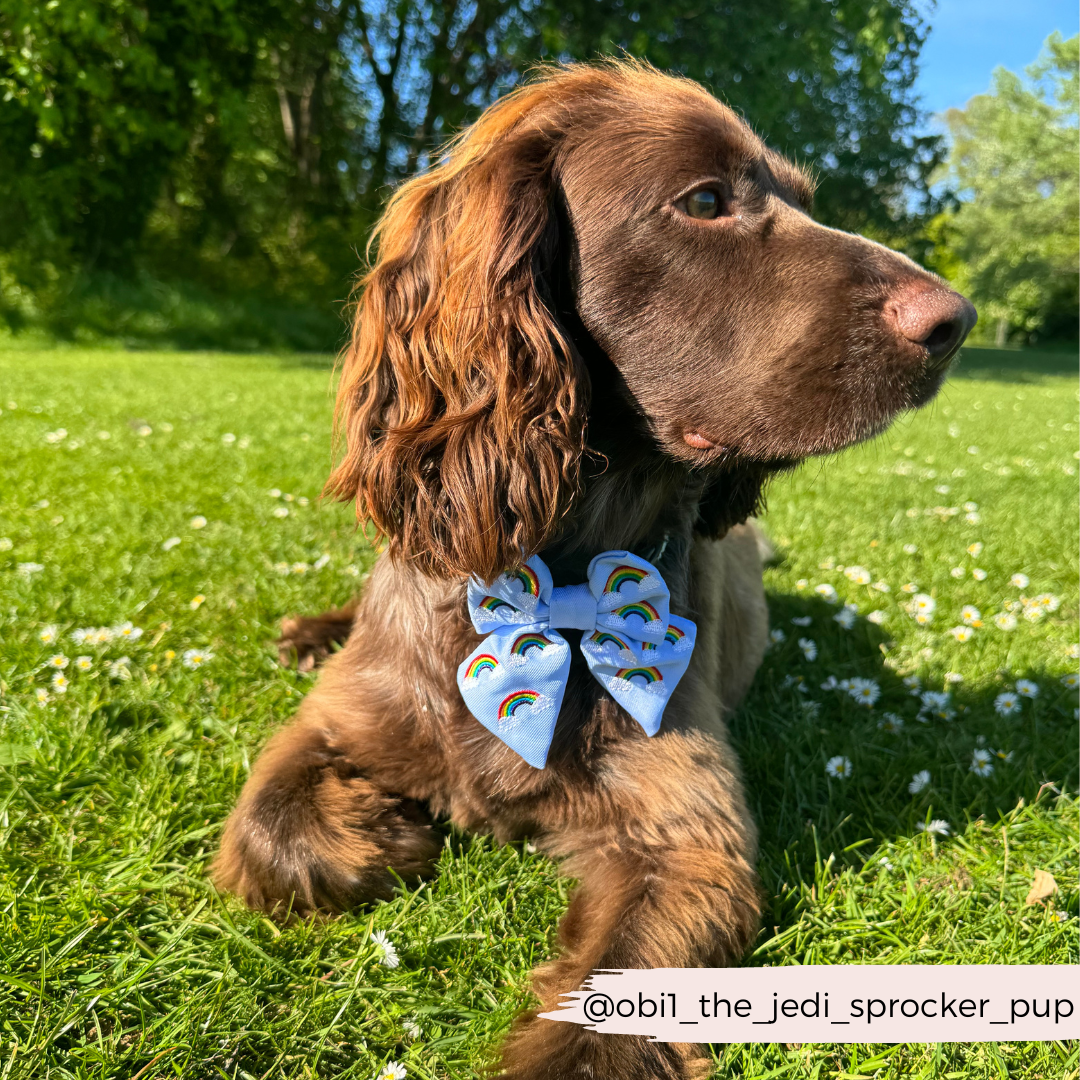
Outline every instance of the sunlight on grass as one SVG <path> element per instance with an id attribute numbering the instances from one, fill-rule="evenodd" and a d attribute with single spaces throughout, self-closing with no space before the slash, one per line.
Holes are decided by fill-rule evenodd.
<path id="1" fill-rule="evenodd" d="M 445 851 L 435 880 L 338 920 L 282 929 L 213 893 L 204 876 L 221 825 L 266 734 L 291 715 L 311 680 L 278 667 L 271 644 L 281 615 L 340 604 L 360 586 L 373 554 L 354 529 L 352 509 L 317 499 L 330 462 L 329 359 L 67 351 L 9 353 L 0 360 L 0 1077 L 100 1077 L 147 1077 L 369 1077 L 392 1059 L 419 1077 L 477 1077 L 516 1011 L 528 1004 L 527 971 L 545 957 L 569 887 L 528 845 L 499 846 L 445 829 Z M 867 445 L 774 482 L 764 523 L 777 552 L 766 576 L 775 639 L 749 699 L 731 725 L 760 831 L 767 916 L 750 963 L 1036 963 L 1077 962 L 1077 383 L 1064 366 L 1036 355 L 973 350 L 933 406 Z M 1059 1044 L 840 1046 L 718 1046 L 718 1076 L 1076 1077 L 1077 1049 Z M 1061 891 L 1043 905 L 1024 905 L 1035 868 L 1054 873 Z"/>

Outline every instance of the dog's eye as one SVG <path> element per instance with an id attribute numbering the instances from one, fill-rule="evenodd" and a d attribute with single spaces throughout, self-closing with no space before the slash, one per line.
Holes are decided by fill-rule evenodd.
<path id="1" fill-rule="evenodd" d="M 719 193 L 713 189 L 705 188 L 691 193 L 682 200 L 685 212 L 691 218 L 704 220 L 713 219 L 720 215 L 721 207 L 721 199 Z"/>

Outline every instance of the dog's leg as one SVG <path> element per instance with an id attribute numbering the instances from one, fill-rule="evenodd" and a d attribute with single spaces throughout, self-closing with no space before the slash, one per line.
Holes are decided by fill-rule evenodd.
<path id="1" fill-rule="evenodd" d="M 309 714 L 275 736 L 261 755 L 228 822 L 211 875 L 218 887 L 239 894 L 250 906 L 280 915 L 290 911 L 301 916 L 315 910 L 340 911 L 361 902 L 390 894 L 395 883 L 389 869 L 406 878 L 427 872 L 438 855 L 439 845 L 420 805 L 384 790 L 365 776 L 349 749 L 316 714 Z"/>
<path id="2" fill-rule="evenodd" d="M 675 730 L 648 741 L 629 741 L 612 752 L 603 763 L 604 786 L 585 799 L 580 791 L 572 793 L 575 821 L 544 844 L 555 855 L 567 856 L 566 869 L 580 881 L 560 930 L 561 955 L 536 973 L 534 985 L 545 1009 L 555 1008 L 560 993 L 575 990 L 594 968 L 638 968 L 729 965 L 739 960 L 755 936 L 761 907 L 754 866 L 756 840 L 729 750 L 713 736 Z M 694 1045 L 652 1043 L 641 1037 L 600 1034 L 572 1024 L 530 1017 L 521 1021 L 504 1049 L 505 1076 L 514 1080 L 683 1079 L 706 1075 L 709 1064 Z"/>
<path id="3" fill-rule="evenodd" d="M 327 611 L 317 616 L 289 616 L 282 621 L 281 635 L 277 641 L 280 665 L 287 667 L 295 662 L 299 671 L 304 672 L 310 671 L 333 651 L 334 646 L 344 644 L 352 629 L 357 607 L 357 600 L 341 608 Z"/>

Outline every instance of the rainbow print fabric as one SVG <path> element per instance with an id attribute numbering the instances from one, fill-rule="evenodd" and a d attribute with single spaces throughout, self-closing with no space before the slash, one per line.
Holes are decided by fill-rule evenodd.
<path id="1" fill-rule="evenodd" d="M 561 706 L 571 662 L 571 648 L 559 629 L 581 630 L 580 649 L 593 676 L 651 737 L 658 731 L 666 704 L 689 664 L 697 631 L 693 622 L 669 613 L 669 591 L 655 566 L 628 551 L 605 551 L 589 564 L 587 584 L 554 588 L 549 570 L 538 556 L 489 583 L 469 582 L 468 605 L 473 626 L 485 639 L 459 667 L 457 678 L 462 698 L 476 719 L 535 768 L 544 768 Z"/>

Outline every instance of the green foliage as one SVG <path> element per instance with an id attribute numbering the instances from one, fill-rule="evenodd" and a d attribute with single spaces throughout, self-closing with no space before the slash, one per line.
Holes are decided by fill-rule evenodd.
<path id="1" fill-rule="evenodd" d="M 772 143 L 820 171 L 819 216 L 833 224 L 889 236 L 907 229 L 902 188 L 922 189 L 937 158 L 937 141 L 913 135 L 918 117 L 910 95 L 925 27 L 912 0 L 771 1 L 749 18 L 731 5 L 579 0 L 450 0 L 446 2 L 314 0 L 12 0 L 0 7 L 0 299 L 0 316 L 13 330 L 44 324 L 64 337 L 98 337 L 97 315 L 116 298 L 115 276 L 146 284 L 143 296 L 196 289 L 254 314 L 263 305 L 312 309 L 324 347 L 333 347 L 341 331 L 334 303 L 345 297 L 361 251 L 390 184 L 426 166 L 439 144 L 519 79 L 538 59 L 580 59 L 623 49 L 701 80 L 740 110 Z M 189 326 L 162 311 L 151 338 L 130 333 L 138 318 L 123 317 L 112 332 L 129 343 L 190 340 Z M 276 345 L 281 335 L 270 327 L 256 341 Z M 285 337 L 285 343 L 307 348 L 308 337 Z"/>
<path id="2" fill-rule="evenodd" d="M 281 616 L 341 604 L 361 585 L 374 554 L 357 533 L 350 507 L 318 501 L 330 439 L 329 360 L 326 356 L 8 351 L 0 363 L 0 683 L 0 1073 L 6 1080 L 254 1077 L 367 1080 L 391 1058 L 423 1080 L 477 1078 L 515 1013 L 528 1002 L 528 970 L 546 957 L 569 889 L 552 864 L 523 845 L 468 838 L 448 828 L 436 879 L 338 919 L 280 929 L 211 890 L 205 874 L 226 814 L 267 735 L 293 714 L 311 679 L 278 667 L 272 643 Z M 749 963 L 1076 963 L 1077 692 L 1060 681 L 1077 670 L 1076 357 L 968 350 L 937 404 L 868 445 L 775 482 L 765 525 L 779 554 L 766 577 L 773 628 L 782 630 L 731 729 L 760 833 L 766 919 Z M 1077 1047 L 1051 1042 L 920 1045 L 730 1045 L 717 1049 L 717 1077 L 1001 1080 L 1002 1076 L 1077 1079 Z M 920 703 L 901 679 L 917 676 L 926 690 L 951 689 L 954 718 L 919 720 Z M 992 616 L 1044 592 L 1060 598 L 1059 608 L 1000 631 Z M 883 694 L 871 709 L 821 684 L 829 677 L 875 679 Z M 1016 714 L 998 716 L 992 702 L 1019 677 L 1041 688 Z M 70 631 L 132 621 L 142 637 L 75 644 Z M 910 581 L 937 600 L 934 622 L 920 627 L 905 609 Z M 1053 873 L 1062 891 L 1045 905 L 1024 905 L 1035 868 Z M 831 585 L 860 615 L 846 630 L 816 585 Z M 966 603 L 979 607 L 983 624 L 966 643 L 950 634 Z M 987 777 L 971 772 L 974 749 L 1011 752 Z M 850 778 L 830 778 L 824 764 L 835 754 L 852 759 Z M 388 967 L 371 930 L 386 932 L 401 964 Z M 924 835 L 917 824 L 946 818 L 954 836 Z M 183 664 L 192 647 L 214 653 L 198 669 Z M 910 777 L 925 768 L 931 783 L 911 795 Z M 797 644 L 805 635 L 819 647 L 811 662 Z M 890 711 L 904 726 L 878 727 Z"/>
<path id="3" fill-rule="evenodd" d="M 1000 67 L 994 74 L 991 93 L 974 97 L 963 110 L 951 109 L 944 115 L 953 139 L 948 162 L 941 175 L 960 194 L 960 205 L 934 222 L 932 236 L 938 243 L 938 267 L 979 306 L 981 335 L 998 341 L 1073 338 L 1077 336 L 1080 227 L 1080 181 L 1077 176 L 1078 136 L 1078 96 L 1080 89 L 1080 36 L 1065 40 L 1057 33 L 1046 40 L 1042 57 L 1027 69 L 1025 79 Z"/>

